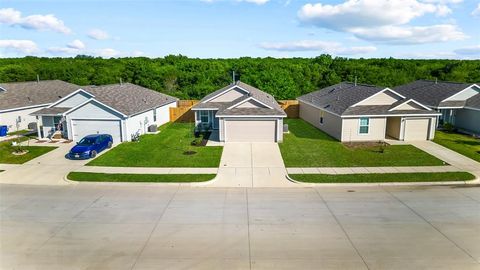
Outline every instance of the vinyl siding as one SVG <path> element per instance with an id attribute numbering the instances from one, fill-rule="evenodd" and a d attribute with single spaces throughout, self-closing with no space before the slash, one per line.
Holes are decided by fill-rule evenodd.
<path id="1" fill-rule="evenodd" d="M 369 130 L 368 134 L 359 134 L 359 130 L 360 118 L 347 118 L 343 119 L 342 124 L 343 122 L 342 129 L 342 141 L 348 142 L 353 141 L 375 141 L 384 140 L 386 131 L 386 117 L 375 117 L 377 118 L 369 117 Z"/>
<path id="2" fill-rule="evenodd" d="M 81 104 L 90 99 L 90 96 L 86 95 L 85 93 L 79 92 L 78 93 L 55 105 L 54 107 L 61 107 L 72 108 Z"/>
<path id="3" fill-rule="evenodd" d="M 399 97 L 389 91 L 385 91 L 385 92 L 380 93 L 371 97 L 366 99 L 358 104 L 357 105 L 357 106 L 374 105 L 389 105 L 394 103 L 399 100 Z"/>
<path id="4" fill-rule="evenodd" d="M 456 110 L 455 122 L 455 126 L 462 129 L 473 132 L 477 134 L 480 134 L 480 111 L 476 110 L 466 109 L 458 109 L 460 110 Z"/>
<path id="5" fill-rule="evenodd" d="M 36 122 L 36 117 L 34 116 L 29 115 L 29 114 L 39 110 L 46 107 L 47 106 L 40 106 L 40 107 L 18 110 L 9 111 L 4 113 L 0 113 L 0 125 L 7 125 L 9 130 L 9 132 L 16 131 L 17 127 L 16 126 L 16 120 L 19 116 L 21 118 L 21 122 L 19 124 L 19 130 L 27 129 L 28 128 L 28 124 Z"/>
<path id="6" fill-rule="evenodd" d="M 300 105 L 299 114 L 300 118 L 308 122 L 319 129 L 325 132 L 331 136 L 339 140 L 341 139 L 342 123 L 342 119 L 338 116 L 330 113 L 326 111 L 323 111 L 323 124 L 320 123 L 321 110 L 313 106 L 300 101 L 299 104 Z"/>
<path id="7" fill-rule="evenodd" d="M 245 94 L 246 93 L 241 90 L 234 88 L 213 99 L 210 101 L 208 102 L 230 102 L 236 99 L 245 95 Z"/>

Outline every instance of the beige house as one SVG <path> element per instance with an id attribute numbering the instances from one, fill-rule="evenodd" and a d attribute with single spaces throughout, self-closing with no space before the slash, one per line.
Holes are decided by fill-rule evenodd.
<path id="1" fill-rule="evenodd" d="M 388 139 L 393 139 L 405 141 L 416 140 L 430 140 L 434 138 L 437 117 L 441 114 L 415 100 L 402 95 L 391 89 L 368 85 L 344 82 L 307 94 L 298 98 L 300 106 L 300 117 L 335 138 L 343 142 L 364 141 L 378 141 Z"/>
<path id="2" fill-rule="evenodd" d="M 195 120 L 196 128 L 200 130 L 208 130 L 213 131 L 220 141 L 225 142 L 281 142 L 283 139 L 283 118 L 287 116 L 272 96 L 256 88 L 242 82 L 238 81 L 236 83 L 229 85 L 206 96 L 197 104 L 192 109 L 195 113 Z"/>

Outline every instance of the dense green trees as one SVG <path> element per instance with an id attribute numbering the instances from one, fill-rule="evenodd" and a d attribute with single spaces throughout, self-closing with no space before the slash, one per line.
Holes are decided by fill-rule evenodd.
<path id="1" fill-rule="evenodd" d="M 153 59 L 140 57 L 134 58 L 104 59 L 87 56 L 78 56 L 74 58 L 44 58 L 32 57 L 0 59 L 0 82 L 8 82 L 36 80 L 37 73 L 42 80 L 51 79 L 58 79 L 81 85 L 99 85 L 119 82 L 120 78 L 125 82 L 130 82 L 185 99 L 197 99 L 231 82 L 233 69 L 241 80 L 268 92 L 278 99 L 291 99 L 314 90 L 343 81 L 353 81 L 356 76 L 359 83 L 373 84 L 391 87 L 418 79 L 433 79 L 464 82 L 480 82 L 480 60 L 418 60 L 380 59 L 359 59 L 333 58 L 328 55 L 322 55 L 315 58 L 293 58 L 285 59 L 263 58 L 213 59 L 196 59 L 172 55 Z"/>

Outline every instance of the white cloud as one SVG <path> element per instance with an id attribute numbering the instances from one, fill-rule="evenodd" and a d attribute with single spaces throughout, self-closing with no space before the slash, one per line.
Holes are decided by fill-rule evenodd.
<path id="1" fill-rule="evenodd" d="M 0 23 L 12 26 L 19 26 L 26 29 L 31 29 L 43 31 L 49 30 L 65 34 L 70 34 L 71 30 L 64 25 L 63 21 L 57 18 L 53 14 L 41 15 L 33 15 L 22 17 L 21 12 L 12 8 L 4 8 L 0 10 Z"/>
<path id="2" fill-rule="evenodd" d="M 7 50 L 11 50 L 20 53 L 28 54 L 37 52 L 38 50 L 36 43 L 30 40 L 0 40 L 0 48 L 3 48 Z"/>
<path id="3" fill-rule="evenodd" d="M 372 46 L 367 46 L 345 47 L 341 44 L 337 42 L 324 41 L 312 40 L 300 40 L 302 41 L 285 42 L 275 43 L 270 43 L 266 42 L 260 44 L 260 47 L 267 50 L 284 51 L 316 51 L 340 55 L 349 55 L 364 54 L 373 52 L 377 50 L 377 48 Z"/>
<path id="4" fill-rule="evenodd" d="M 389 25 L 399 25 L 408 23 L 413 19 L 422 16 L 427 13 L 434 13 L 437 9 L 436 5 L 422 3 L 415 0 L 393 0 L 389 1 L 367 0 L 349 0 L 341 4 L 335 5 L 325 5 L 320 3 L 314 4 L 306 4 L 299 10 L 298 15 L 301 21 L 305 23 L 336 30 L 346 30 L 353 27 L 375 27 Z"/>
<path id="5" fill-rule="evenodd" d="M 464 55 L 480 55 L 480 45 L 475 45 L 477 46 L 473 46 L 461 48 L 455 50 L 453 51 L 457 54 Z"/>
<path id="6" fill-rule="evenodd" d="M 96 40 L 105 40 L 110 38 L 109 34 L 105 31 L 100 29 L 91 29 L 88 33 L 88 37 L 89 37 Z"/>
<path id="7" fill-rule="evenodd" d="M 67 47 L 74 49 L 80 50 L 85 49 L 86 46 L 85 45 L 83 42 L 77 39 L 77 40 L 72 41 L 72 42 L 67 44 Z"/>
<path id="8" fill-rule="evenodd" d="M 337 31 L 351 33 L 356 37 L 365 40 L 396 44 L 408 44 L 438 42 L 442 42 L 465 39 L 467 37 L 455 24 L 446 24 L 422 26 L 414 26 L 408 25 L 413 19 L 421 17 L 427 14 L 433 14 L 437 16 L 446 16 L 453 11 L 445 4 L 456 3 L 461 0 L 429 0 L 422 2 L 415 0 L 392 0 L 388 1 L 368 0 L 348 0 L 340 4 L 334 5 L 325 5 L 320 3 L 314 4 L 306 4 L 299 10 L 298 15 L 299 19 L 305 24 L 312 25 Z"/>
<path id="9" fill-rule="evenodd" d="M 364 40 L 394 44 L 415 44 L 428 43 L 452 41 L 459 40 L 463 40 L 468 37 L 455 26 L 446 24 L 447 25 L 417 26 L 385 26 L 374 28 L 356 28 L 349 30 L 357 37 Z"/>
<path id="10" fill-rule="evenodd" d="M 472 11 L 471 15 L 480 17 L 480 3 L 478 3 L 476 8 Z"/>
<path id="11" fill-rule="evenodd" d="M 101 57 L 106 58 L 116 57 L 120 55 L 121 53 L 120 51 L 110 48 L 103 48 L 105 49 L 101 49 L 94 51 L 94 54 Z"/>
<path id="12" fill-rule="evenodd" d="M 86 48 L 85 44 L 81 41 L 77 39 L 78 40 L 74 40 L 66 45 L 65 47 L 51 47 L 47 49 L 47 53 L 48 52 L 52 54 L 78 54 L 84 52 L 85 47 Z"/>

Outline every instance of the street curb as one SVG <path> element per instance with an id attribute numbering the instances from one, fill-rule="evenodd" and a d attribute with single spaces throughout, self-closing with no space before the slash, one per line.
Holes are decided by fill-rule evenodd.
<path id="1" fill-rule="evenodd" d="M 365 186 L 363 187 L 374 186 L 431 186 L 454 185 L 469 185 L 480 184 L 480 178 L 478 177 L 472 180 L 464 181 L 455 181 L 433 182 L 389 182 L 385 183 L 381 182 L 377 183 L 308 183 L 297 181 L 292 178 L 287 174 L 286 176 L 288 180 L 294 183 L 307 187 L 344 187 L 355 186 L 360 187 Z M 476 176 L 477 175 L 470 172 L 470 173 Z"/>

